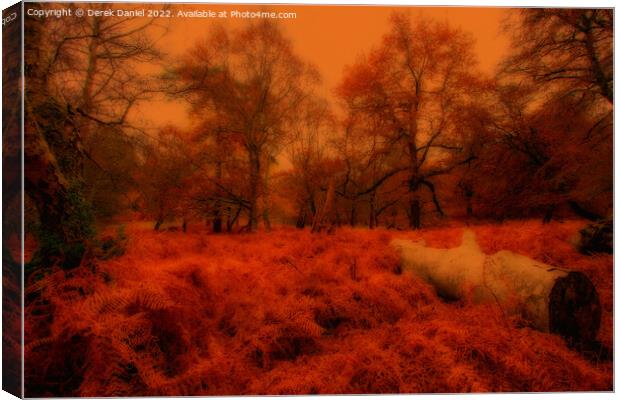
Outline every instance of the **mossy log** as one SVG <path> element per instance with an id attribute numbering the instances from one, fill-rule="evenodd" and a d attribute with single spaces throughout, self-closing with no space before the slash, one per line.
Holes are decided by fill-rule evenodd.
<path id="1" fill-rule="evenodd" d="M 568 339 L 583 342 L 595 340 L 599 328 L 601 312 L 597 293 L 591 281 L 582 273 L 542 263 L 525 256 L 508 251 L 502 251 L 489 255 L 482 252 L 477 243 L 473 232 L 467 229 L 463 235 L 463 240 L 460 247 L 449 249 L 428 248 L 424 243 L 397 239 L 390 244 L 400 253 L 402 270 L 412 272 L 434 286 L 440 296 L 451 299 L 469 299 L 476 303 L 497 303 L 506 315 L 519 315 L 534 328 L 541 331 L 559 334 Z"/>

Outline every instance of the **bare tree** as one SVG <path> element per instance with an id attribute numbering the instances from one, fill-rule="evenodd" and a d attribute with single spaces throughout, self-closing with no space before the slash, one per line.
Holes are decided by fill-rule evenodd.
<path id="1" fill-rule="evenodd" d="M 520 169 L 530 171 L 530 176 L 523 185 L 513 184 L 514 189 L 521 187 L 521 193 L 512 193 L 515 198 L 530 198 L 523 205 L 538 204 L 546 209 L 543 220 L 549 221 L 558 205 L 567 203 L 578 215 L 590 219 L 599 219 L 610 204 L 601 205 L 599 200 L 608 197 L 599 195 L 612 190 L 611 177 L 606 171 L 612 163 L 611 146 L 613 115 L 613 11 L 609 9 L 526 9 L 511 20 L 506 27 L 513 35 L 512 52 L 503 63 L 497 80 L 495 109 L 492 128 L 500 144 L 511 151 L 510 158 L 515 158 L 517 153 L 527 161 Z"/>
<path id="2" fill-rule="evenodd" d="M 395 14 L 392 19 L 392 31 L 384 38 L 383 45 L 350 69 L 340 87 L 340 95 L 346 102 L 351 115 L 362 115 L 363 126 L 369 126 L 368 120 L 372 120 L 373 137 L 380 137 L 375 150 L 379 154 L 390 154 L 392 158 L 406 160 L 396 164 L 358 194 L 370 194 L 388 179 L 404 171 L 408 174 L 407 183 L 410 194 L 410 226 L 415 229 L 421 227 L 421 206 L 420 189 L 425 188 L 429 190 L 437 212 L 443 214 L 433 182 L 434 177 L 448 173 L 458 166 L 471 160 L 471 155 L 462 153 L 462 148 L 459 144 L 456 126 L 458 105 L 465 100 L 475 64 L 472 51 L 473 42 L 469 36 L 444 24 L 420 21 L 413 26 L 408 16 Z"/>
<path id="3" fill-rule="evenodd" d="M 318 196 L 328 177 L 328 142 L 336 128 L 335 118 L 330 112 L 327 102 L 322 99 L 308 99 L 298 115 L 296 121 L 292 126 L 290 138 L 286 145 L 286 153 L 292 165 L 292 169 L 285 174 L 287 190 L 294 199 L 297 210 L 296 227 L 303 228 L 318 211 L 317 204 Z"/>
<path id="4" fill-rule="evenodd" d="M 155 221 L 154 229 L 158 230 L 166 219 L 181 216 L 185 222 L 187 218 L 188 188 L 194 170 L 188 148 L 189 144 L 177 129 L 170 127 L 160 130 L 156 138 L 150 141 L 149 145 L 145 147 L 143 163 L 137 175 L 143 208 Z"/>
<path id="5" fill-rule="evenodd" d="M 196 209 L 201 216 L 206 217 L 215 233 L 223 232 L 224 225 L 224 217 L 228 219 L 226 226 L 228 231 L 232 230 L 232 225 L 237 219 L 242 210 L 247 210 L 247 185 L 243 181 L 244 174 L 247 169 L 244 160 L 241 135 L 228 131 L 226 127 L 226 119 L 222 120 L 217 114 L 206 113 L 203 111 L 200 122 L 194 129 L 190 139 L 191 145 L 195 147 L 196 153 L 192 158 L 192 163 L 197 172 L 192 183 L 191 195 Z"/>
<path id="6" fill-rule="evenodd" d="M 36 205 L 43 232 L 40 237 L 48 237 L 49 247 L 41 240 L 42 251 L 50 251 L 48 259 L 84 252 L 58 249 L 54 243 L 64 243 L 75 248 L 83 248 L 83 241 L 91 232 L 89 205 L 85 195 L 84 165 L 95 158 L 84 146 L 84 138 L 102 127 L 116 133 L 129 129 L 127 117 L 131 108 L 151 91 L 151 87 L 135 73 L 136 64 L 152 60 L 158 55 L 146 32 L 152 24 L 140 22 L 138 18 L 115 18 L 89 17 L 81 19 L 39 19 L 26 17 L 24 28 L 29 38 L 25 47 L 25 104 L 28 123 L 25 127 L 25 146 L 29 159 L 25 161 L 36 167 L 28 170 L 25 178 L 27 195 Z M 79 263 L 81 255 L 76 257 L 69 264 Z M 104 159 L 100 157 L 94 165 L 99 166 Z M 44 7 L 55 8 L 54 3 Z"/>
<path id="7" fill-rule="evenodd" d="M 613 9 L 524 9 L 507 27 L 513 34 L 513 48 L 517 50 L 504 63 L 505 72 L 513 74 L 522 74 L 533 78 L 535 82 L 548 86 L 552 84 L 569 93 L 577 93 L 586 97 L 600 97 L 613 105 Z"/>
<path id="8" fill-rule="evenodd" d="M 249 168 L 249 221 L 248 226 L 250 230 L 257 230 L 259 211 L 259 199 L 263 197 L 265 189 L 265 175 L 286 134 L 287 128 L 298 112 L 301 103 L 310 89 L 318 80 L 318 75 L 313 68 L 301 61 L 293 52 L 291 44 L 275 23 L 263 21 L 249 25 L 246 29 L 230 33 L 223 29 L 215 29 L 206 40 L 196 45 L 171 75 L 179 86 L 173 90 L 176 94 L 184 95 L 196 109 L 202 108 L 214 110 L 226 120 L 225 131 L 242 135 Z"/>

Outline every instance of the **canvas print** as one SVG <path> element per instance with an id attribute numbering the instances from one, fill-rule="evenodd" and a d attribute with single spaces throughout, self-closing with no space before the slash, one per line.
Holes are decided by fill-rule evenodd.
<path id="1" fill-rule="evenodd" d="M 3 307 L 3 335 L 5 386 L 20 379 L 20 318 L 23 311 L 25 397 L 276 395 L 613 391 L 613 8 L 511 8 L 235 4 L 89 3 L 29 2 L 18 5 L 23 15 L 23 88 L 18 69 L 4 68 Z M 11 51 L 11 12 L 4 11 L 4 52 Z M 23 106 L 23 127 L 15 117 Z M 18 163 L 23 150 L 23 183 Z"/>

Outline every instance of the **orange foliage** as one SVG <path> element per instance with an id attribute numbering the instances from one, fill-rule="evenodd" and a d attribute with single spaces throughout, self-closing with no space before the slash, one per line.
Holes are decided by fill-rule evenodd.
<path id="1" fill-rule="evenodd" d="M 64 395 L 69 396 L 363 393 L 610 390 L 612 386 L 612 362 L 589 360 L 567 347 L 560 337 L 532 330 L 505 319 L 496 307 L 443 302 L 429 285 L 399 270 L 397 255 L 387 246 L 393 237 L 424 238 L 430 246 L 449 247 L 459 244 L 462 228 L 457 226 L 410 232 L 380 230 L 342 229 L 335 235 L 319 235 L 283 227 L 269 233 L 213 236 L 192 225 L 187 233 L 149 231 L 136 223 L 128 227 L 129 246 L 123 256 L 69 272 L 58 271 L 27 287 L 26 332 L 26 396 Z M 581 270 L 590 276 L 600 292 L 604 315 L 600 341 L 611 347 L 611 290 L 612 256 L 580 256 L 566 241 L 582 225 L 578 222 L 552 223 L 518 222 L 473 227 L 486 253 L 506 248 L 547 262 Z"/>

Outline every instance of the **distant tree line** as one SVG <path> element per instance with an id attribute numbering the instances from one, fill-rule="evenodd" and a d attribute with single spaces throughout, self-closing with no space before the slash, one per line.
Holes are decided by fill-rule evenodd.
<path id="1" fill-rule="evenodd" d="M 321 213 L 335 225 L 418 229 L 448 217 L 473 219 L 540 218 L 545 221 L 572 214 L 594 220 L 609 215 L 612 207 L 613 21 L 612 10 L 572 9 L 526 9 L 514 14 L 504 28 L 512 37 L 511 51 L 493 77 L 479 71 L 470 35 L 446 24 L 395 13 L 381 43 L 346 69 L 336 91 L 339 104 L 332 104 L 317 94 L 321 79 L 316 67 L 294 52 L 292 43 L 277 24 L 266 19 L 238 29 L 212 28 L 182 58 L 171 60 L 157 48 L 155 39 L 167 29 L 147 18 L 26 19 L 26 164 L 27 205 L 38 216 L 29 223 L 40 242 L 39 255 L 69 263 L 81 257 L 97 226 L 120 216 L 136 215 L 153 221 L 155 230 L 171 219 L 187 223 L 207 223 L 214 232 L 266 229 L 275 222 L 293 224 L 300 228 L 312 225 Z M 130 115 L 137 105 L 158 96 L 185 103 L 193 123 L 191 130 L 170 126 L 150 130 L 134 122 Z M 139 73 L 143 64 L 160 65 L 154 73 Z"/>

